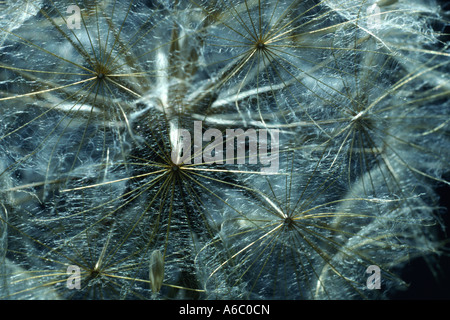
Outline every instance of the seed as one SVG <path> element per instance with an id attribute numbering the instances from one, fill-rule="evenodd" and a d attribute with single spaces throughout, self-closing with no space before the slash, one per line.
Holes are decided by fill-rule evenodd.
<path id="1" fill-rule="evenodd" d="M 151 255 L 149 269 L 150 269 L 149 273 L 149 277 L 151 284 L 152 291 L 157 294 L 160 290 L 163 282 L 164 276 L 164 262 L 163 257 L 160 251 L 158 250 L 154 250 Z"/>

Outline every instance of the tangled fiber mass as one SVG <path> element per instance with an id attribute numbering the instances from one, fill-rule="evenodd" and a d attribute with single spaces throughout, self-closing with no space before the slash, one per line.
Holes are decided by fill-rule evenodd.
<path id="1" fill-rule="evenodd" d="M 420 257 L 439 278 L 439 259 L 449 253 L 446 214 L 436 189 L 449 186 L 450 141 L 449 72 L 448 10 L 435 1 L 415 0 L 212 0 L 97 1 L 0 0 L 0 299 L 390 299 L 412 284 L 401 277 L 409 263 Z M 260 170 L 269 164 L 262 159 L 270 159 L 276 171 Z M 227 135 L 227 129 L 241 134 Z M 264 142 L 260 133 L 268 133 Z"/>

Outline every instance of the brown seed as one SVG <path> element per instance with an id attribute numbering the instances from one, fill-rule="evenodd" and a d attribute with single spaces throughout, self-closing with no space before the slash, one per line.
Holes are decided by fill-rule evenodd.
<path id="1" fill-rule="evenodd" d="M 149 269 L 150 269 L 149 273 L 149 277 L 151 284 L 152 291 L 157 294 L 160 290 L 163 282 L 164 276 L 164 263 L 163 256 L 159 250 L 154 250 L 151 255 Z"/>

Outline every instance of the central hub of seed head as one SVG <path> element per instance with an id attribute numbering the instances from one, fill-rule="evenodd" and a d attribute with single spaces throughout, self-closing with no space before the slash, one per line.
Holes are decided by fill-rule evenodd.
<path id="1" fill-rule="evenodd" d="M 90 280 L 92 280 L 98 277 L 99 277 L 100 273 L 100 271 L 97 267 L 89 271 L 88 278 Z"/>
<path id="2" fill-rule="evenodd" d="M 258 40 L 257 44 L 256 42 L 256 47 L 259 51 L 260 50 L 264 49 L 266 45 L 265 44 L 262 40 Z"/>
<path id="3" fill-rule="evenodd" d="M 291 217 L 286 217 L 284 220 L 284 225 L 288 227 L 291 227 L 294 221 L 293 220 Z"/>
<path id="4" fill-rule="evenodd" d="M 368 114 L 364 114 L 361 112 L 353 116 L 352 120 L 351 120 L 353 124 L 357 130 L 370 130 L 373 128 L 373 124 L 371 119 L 366 115 Z"/>
<path id="5" fill-rule="evenodd" d="M 178 180 L 179 179 L 181 178 L 181 170 L 180 165 L 178 165 L 174 163 L 173 162 L 169 168 L 169 172 L 170 176 Z"/>
<path id="6" fill-rule="evenodd" d="M 176 174 L 177 173 L 180 171 L 180 165 L 175 163 L 171 162 L 169 169 L 172 173 Z"/>
<path id="7" fill-rule="evenodd" d="M 95 65 L 94 70 L 93 70 L 96 74 L 98 80 L 104 80 L 106 77 L 110 72 L 109 68 L 103 64 L 101 63 L 97 63 L 99 64 Z"/>

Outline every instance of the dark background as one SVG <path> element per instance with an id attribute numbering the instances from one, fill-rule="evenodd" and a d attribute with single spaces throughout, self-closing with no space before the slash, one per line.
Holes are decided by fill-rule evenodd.
<path id="1" fill-rule="evenodd" d="M 406 291 L 397 292 L 389 298 L 394 300 L 403 299 L 408 299 L 433 300 L 450 299 L 450 186 L 442 184 L 437 189 L 440 199 L 440 204 L 442 208 L 441 216 L 444 230 L 438 230 L 441 239 L 444 239 L 444 253 L 437 258 L 435 264 L 430 266 L 424 258 L 418 258 L 413 260 L 407 264 L 402 273 L 402 279 L 411 285 Z M 450 173 L 445 177 L 449 182 L 450 178 Z M 435 274 L 431 271 L 434 270 Z"/>
<path id="2" fill-rule="evenodd" d="M 423 258 L 416 259 L 407 264 L 401 278 L 411 285 L 408 290 L 391 295 L 391 299 L 410 299 L 433 300 L 450 299 L 450 186 L 443 184 L 439 184 L 437 191 L 440 198 L 440 205 L 442 209 L 440 216 L 443 222 L 444 230 L 438 230 L 442 239 L 447 239 L 446 244 L 444 241 L 444 253 L 436 260 L 435 265 L 430 266 Z M 435 30 L 442 33 L 441 39 L 443 49 L 446 45 L 450 45 L 450 25 L 436 24 Z M 446 12 L 445 17 L 445 21 L 450 21 L 450 1 L 446 0 L 438 0 L 443 12 Z M 450 171 L 444 178 L 450 182 Z M 450 109 L 450 101 L 446 106 Z M 435 274 L 431 271 L 434 266 Z"/>

